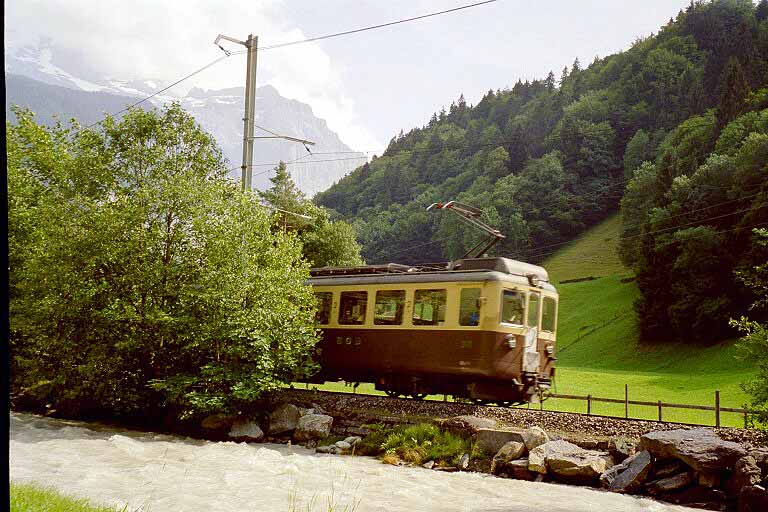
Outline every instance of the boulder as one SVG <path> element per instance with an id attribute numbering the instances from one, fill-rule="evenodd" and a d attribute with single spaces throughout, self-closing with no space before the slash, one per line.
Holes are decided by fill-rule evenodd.
<path id="1" fill-rule="evenodd" d="M 264 437 L 264 433 L 257 422 L 244 419 L 239 419 L 234 421 L 228 435 L 228 437 L 241 441 L 252 442 L 256 442 L 261 441 Z"/>
<path id="2" fill-rule="evenodd" d="M 465 453 L 466 454 L 463 454 L 459 461 L 457 465 L 458 469 L 462 471 L 466 471 L 469 467 L 469 462 L 470 458 L 469 454 Z"/>
<path id="3" fill-rule="evenodd" d="M 711 429 L 700 428 L 688 430 L 681 429 L 648 433 L 642 436 L 638 449 L 645 450 L 658 459 L 677 458 L 683 461 L 696 471 L 712 473 L 731 469 L 739 459 L 747 454 L 746 450 L 738 443 L 722 440 Z"/>
<path id="4" fill-rule="evenodd" d="M 761 448 L 752 451 L 748 454 L 754 458 L 757 465 L 763 473 L 768 473 L 768 448 Z"/>
<path id="5" fill-rule="evenodd" d="M 514 441 L 510 441 L 503 446 L 495 455 L 492 460 L 491 467 L 491 474 L 498 474 L 506 469 L 506 465 L 512 461 L 519 459 L 525 454 L 526 450 L 524 443 Z"/>
<path id="6" fill-rule="evenodd" d="M 223 414 L 214 414 L 205 417 L 201 423 L 201 427 L 206 430 L 225 430 L 231 427 L 236 419 L 235 416 Z"/>
<path id="7" fill-rule="evenodd" d="M 442 420 L 439 424 L 440 428 L 444 430 L 463 437 L 475 436 L 480 429 L 494 429 L 497 425 L 497 421 L 492 419 L 468 415 L 462 415 Z"/>
<path id="8" fill-rule="evenodd" d="M 295 430 L 301 415 L 299 408 L 291 404 L 283 404 L 278 407 L 270 414 L 269 423 L 269 435 L 278 435 L 291 432 Z"/>
<path id="9" fill-rule="evenodd" d="M 530 451 L 541 445 L 542 445 L 550 441 L 549 437 L 545 431 L 539 427 L 534 426 L 525 430 L 522 434 L 523 441 L 527 450 Z"/>
<path id="10" fill-rule="evenodd" d="M 538 473 L 531 472 L 528 468 L 528 464 L 529 462 L 527 458 L 520 459 L 511 461 L 506 464 L 506 473 L 510 476 L 515 479 L 533 481 L 536 477 Z"/>
<path id="11" fill-rule="evenodd" d="M 731 496 L 739 496 L 744 487 L 752 486 L 760 483 L 761 479 L 761 471 L 753 457 L 748 455 L 738 460 L 735 465 L 732 476 L 728 482 L 727 489 Z"/>
<path id="12" fill-rule="evenodd" d="M 423 464 L 422 463 L 422 467 L 426 469 L 433 469 L 435 462 L 432 460 L 431 460 L 427 462 Z"/>
<path id="13" fill-rule="evenodd" d="M 660 494 L 672 492 L 685 488 L 692 484 L 693 480 L 690 472 L 686 471 L 672 476 L 653 481 L 647 487 L 651 494 Z"/>
<path id="14" fill-rule="evenodd" d="M 609 440 L 608 447 L 609 452 L 616 462 L 622 462 L 630 456 L 636 454 L 637 441 L 623 437 L 614 437 Z"/>
<path id="15" fill-rule="evenodd" d="M 328 454 L 333 453 L 335 446 L 336 445 L 321 445 L 323 446 L 318 446 L 315 451 L 318 453 Z"/>
<path id="16" fill-rule="evenodd" d="M 652 468 L 652 462 L 650 453 L 646 451 L 642 451 L 635 454 L 628 458 L 621 464 L 613 467 L 600 476 L 600 482 L 602 486 L 613 492 L 624 493 L 631 493 L 636 492 L 640 489 L 650 473 Z"/>
<path id="17" fill-rule="evenodd" d="M 768 510 L 768 492 L 765 487 L 758 485 L 744 487 L 738 497 L 737 506 L 737 512 L 763 512 Z"/>
<path id="18" fill-rule="evenodd" d="M 519 442 L 524 445 L 522 435 L 522 431 L 514 431 L 490 429 L 481 428 L 476 432 L 475 439 L 476 447 L 484 453 L 490 455 L 496 454 L 505 444 L 511 441 Z"/>
<path id="19" fill-rule="evenodd" d="M 559 440 L 545 443 L 536 447 L 529 452 L 528 469 L 541 474 L 550 473 L 558 479 L 566 482 L 595 483 L 609 466 L 606 453 L 583 449 L 567 441 Z"/>
<path id="20" fill-rule="evenodd" d="M 351 444 L 345 441 L 339 441 L 335 443 L 335 446 L 342 450 L 349 450 L 353 447 L 352 446 Z"/>
<path id="21" fill-rule="evenodd" d="M 326 415 L 314 414 L 311 414 L 300 417 L 293 436 L 295 440 L 302 441 L 313 439 L 321 439 L 327 437 L 330 433 L 333 422 L 333 417 Z"/>

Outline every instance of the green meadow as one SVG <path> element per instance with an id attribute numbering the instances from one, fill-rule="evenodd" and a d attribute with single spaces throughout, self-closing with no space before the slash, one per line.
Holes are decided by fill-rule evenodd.
<path id="1" fill-rule="evenodd" d="M 607 398 L 624 399 L 626 384 L 630 400 L 714 406 L 715 391 L 720 390 L 721 407 L 742 407 L 749 400 L 740 387 L 740 383 L 751 378 L 757 370 L 747 362 L 739 359 L 734 339 L 709 346 L 694 345 L 681 342 L 641 342 L 633 304 L 639 293 L 631 271 L 621 264 L 616 251 L 620 222 L 618 216 L 613 216 L 558 251 L 543 263 L 560 294 L 558 330 L 558 369 L 555 392 L 559 394 L 588 395 Z M 714 424 L 714 412 L 664 408 L 663 420 L 695 423 Z M 551 399 L 544 404 L 547 409 L 586 412 L 586 401 Z M 624 404 L 592 403 L 592 414 L 624 416 Z M 657 407 L 629 406 L 629 416 L 658 419 Z M 743 416 L 733 413 L 720 413 L 723 425 L 743 426 Z M 594 280 L 565 283 L 561 282 L 590 277 Z"/>

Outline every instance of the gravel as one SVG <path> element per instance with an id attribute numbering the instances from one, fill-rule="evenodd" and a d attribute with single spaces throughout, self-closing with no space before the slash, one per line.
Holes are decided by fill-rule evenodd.
<path id="1" fill-rule="evenodd" d="M 388 423 L 413 423 L 461 415 L 472 415 L 495 419 L 503 426 L 523 428 L 538 426 L 549 432 L 584 435 L 594 438 L 621 436 L 632 438 L 638 438 L 647 432 L 685 428 L 700 428 L 702 426 L 642 420 L 634 420 L 582 414 L 474 405 L 451 402 L 407 400 L 378 396 L 291 389 L 280 392 L 274 397 L 274 401 L 319 405 L 331 416 L 359 424 L 379 422 Z M 711 428 L 723 439 L 754 446 L 768 446 L 768 432 L 741 428 Z"/>

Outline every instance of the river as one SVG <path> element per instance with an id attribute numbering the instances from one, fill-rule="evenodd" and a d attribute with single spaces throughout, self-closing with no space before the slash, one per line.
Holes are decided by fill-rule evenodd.
<path id="1" fill-rule="evenodd" d="M 12 413 L 10 417 L 10 472 L 12 482 L 34 481 L 77 497 L 87 497 L 95 502 L 125 506 L 131 511 L 265 511 L 308 512 L 318 510 L 339 512 L 432 510 L 465 512 L 540 511 L 676 511 L 691 510 L 648 500 L 578 487 L 502 479 L 475 473 L 442 473 L 423 469 L 388 466 L 372 458 L 315 454 L 312 450 L 284 445 L 202 441 L 168 435 L 131 431 L 95 424 L 46 418 L 28 414 Z"/>

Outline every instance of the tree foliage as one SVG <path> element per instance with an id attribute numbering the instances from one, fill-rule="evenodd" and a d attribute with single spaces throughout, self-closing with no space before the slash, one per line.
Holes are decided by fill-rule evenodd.
<path id="1" fill-rule="evenodd" d="M 271 179 L 272 187 L 265 191 L 259 192 L 259 196 L 274 211 L 273 220 L 273 230 L 281 230 L 286 233 L 294 233 L 302 244 L 304 258 L 314 267 L 331 266 L 352 266 L 364 264 L 360 254 L 360 247 L 356 239 L 356 232 L 350 224 L 342 220 L 331 221 L 329 212 L 306 198 L 296 186 L 282 161 L 275 170 L 277 174 Z"/>
<path id="2" fill-rule="evenodd" d="M 741 339 L 739 345 L 744 359 L 756 364 L 758 371 L 756 378 L 743 384 L 743 388 L 752 398 L 752 408 L 757 411 L 757 419 L 764 425 L 768 426 L 768 323 L 751 320 L 744 315 L 738 320 L 731 320 L 731 325 L 736 328 L 744 335 Z M 749 307 L 752 312 L 764 312 L 768 307 L 768 261 L 759 265 L 737 272 L 738 279 L 755 293 L 757 300 Z M 764 247 L 768 246 L 768 229 L 757 229 L 753 231 L 758 244 Z"/>
<path id="3" fill-rule="evenodd" d="M 296 239 L 270 230 L 271 218 L 252 194 L 243 194 L 226 177 L 226 165 L 214 141 L 176 104 L 159 111 L 131 110 L 120 122 L 108 117 L 98 132 L 57 126 L 49 130 L 35 124 L 30 112 L 17 112 L 18 125 L 7 125 L 11 295 L 10 314 L 14 389 L 45 385 L 45 397 L 54 408 L 73 414 L 146 415 L 166 405 L 179 414 L 235 410 L 269 390 L 313 370 L 310 352 L 317 338 L 313 325 L 314 298 L 304 282 L 309 272 Z"/>

